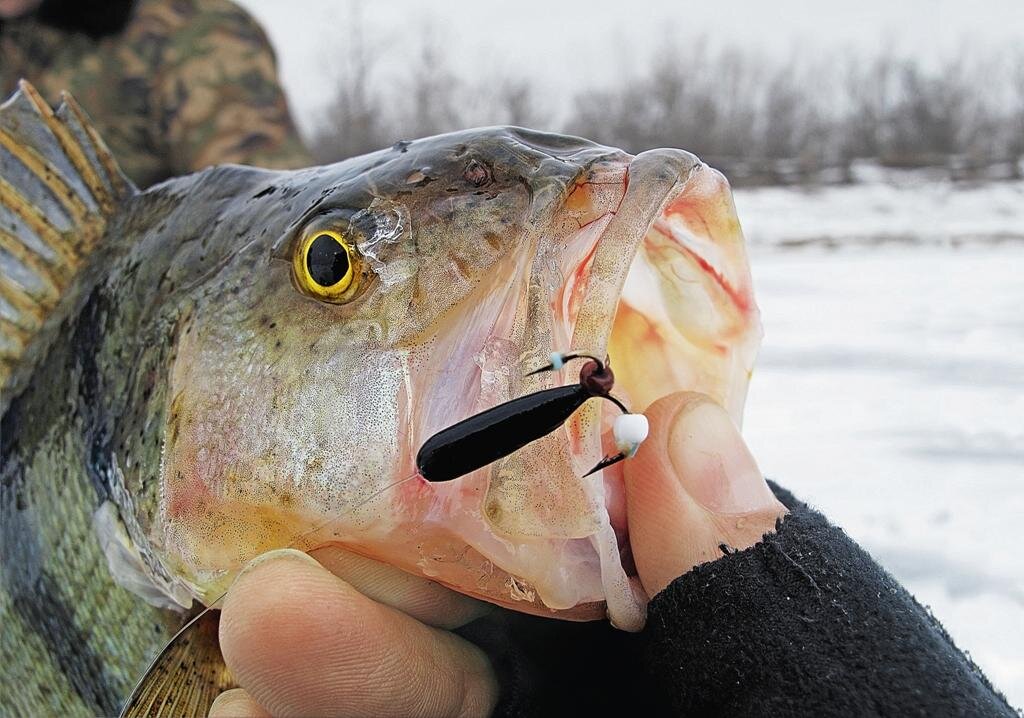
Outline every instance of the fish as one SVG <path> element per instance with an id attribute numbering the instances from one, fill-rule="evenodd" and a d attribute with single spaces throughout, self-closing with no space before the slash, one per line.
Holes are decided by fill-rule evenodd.
<path id="1" fill-rule="evenodd" d="M 647 599 L 630 558 L 621 463 L 583 476 L 602 459 L 602 440 L 619 410 L 608 401 L 587 401 L 554 431 L 454 480 L 433 484 L 417 473 L 416 453 L 430 437 L 461 420 L 521 396 L 575 382 L 578 365 L 536 373 L 556 351 L 608 357 L 618 399 L 636 413 L 675 390 L 703 391 L 740 420 L 761 332 L 743 235 L 726 178 L 685 150 L 659 148 L 634 155 L 584 139 L 516 127 L 479 128 L 409 141 L 332 165 L 283 172 L 236 165 L 214 166 L 140 191 L 127 179 L 82 110 L 69 95 L 55 111 L 25 81 L 0 110 L 0 521 L 1 714 L 110 715 L 128 703 L 140 715 L 202 710 L 232 679 L 217 657 L 215 623 L 187 620 L 218 600 L 247 561 L 270 549 L 335 544 L 508 609 L 569 620 L 609 619 L 625 631 L 643 627 Z M 132 691 L 141 676 L 159 676 L 163 682 Z M 192 678 L 169 679 L 189 667 Z"/>

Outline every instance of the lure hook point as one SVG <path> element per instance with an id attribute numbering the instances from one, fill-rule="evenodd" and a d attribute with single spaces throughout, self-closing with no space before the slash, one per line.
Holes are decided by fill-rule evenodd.
<path id="1" fill-rule="evenodd" d="M 601 470 L 624 460 L 629 457 L 624 453 L 620 453 L 613 456 L 607 456 L 599 462 L 590 470 L 583 475 L 584 478 L 593 474 Z"/>
<path id="2" fill-rule="evenodd" d="M 613 437 L 620 453 L 612 456 L 607 456 L 583 476 L 587 476 L 621 461 L 634 456 L 649 433 L 649 423 L 647 417 L 642 414 L 631 414 L 624 410 L 624 414 L 616 418 L 613 427 Z"/>

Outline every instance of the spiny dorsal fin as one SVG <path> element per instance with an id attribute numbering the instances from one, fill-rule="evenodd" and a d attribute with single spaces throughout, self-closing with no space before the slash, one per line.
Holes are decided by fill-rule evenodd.
<path id="1" fill-rule="evenodd" d="M 66 92 L 56 113 L 29 83 L 21 80 L 18 91 L 0 107 L 0 414 L 21 390 L 52 339 L 56 328 L 76 306 L 83 293 L 85 263 L 104 235 L 108 223 L 124 200 L 137 192 L 76 102 Z"/>
<path id="2" fill-rule="evenodd" d="M 220 652 L 218 638 L 220 611 L 206 609 L 177 633 L 150 666 L 122 708 L 121 718 L 180 716 L 206 716 L 215 698 L 222 692 L 236 686 Z"/>

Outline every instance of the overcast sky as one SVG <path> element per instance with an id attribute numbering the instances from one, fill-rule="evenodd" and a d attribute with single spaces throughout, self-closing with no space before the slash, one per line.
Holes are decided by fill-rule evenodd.
<path id="1" fill-rule="evenodd" d="M 884 48 L 930 58 L 966 46 L 1015 46 L 1024 50 L 1024 0 L 704 0 L 698 3 L 685 0 L 523 0 L 499 3 L 482 0 L 448 0 L 429 2 L 410 0 L 362 0 L 359 9 L 363 19 L 363 40 L 381 56 L 380 81 L 396 78 L 415 60 L 418 43 L 425 33 L 434 33 L 454 71 L 471 80 L 510 73 L 531 79 L 555 104 L 575 89 L 613 83 L 641 65 L 669 38 L 679 44 L 705 37 L 723 45 L 742 45 L 779 55 L 801 54 L 815 57 L 834 52 L 872 53 Z M 354 40 L 350 31 L 354 0 L 238 0 L 262 21 L 277 49 L 282 77 L 300 125 L 311 128 L 329 97 L 331 79 L 341 70 L 340 58 Z"/>

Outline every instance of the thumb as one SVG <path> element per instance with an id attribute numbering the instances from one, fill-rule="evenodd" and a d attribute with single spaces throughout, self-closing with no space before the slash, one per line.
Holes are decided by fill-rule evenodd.
<path id="1" fill-rule="evenodd" d="M 704 394 L 678 393 L 660 399 L 645 411 L 650 423 L 650 435 L 633 459 L 624 463 L 627 512 L 631 548 L 641 582 L 651 598 L 678 577 L 697 565 L 722 557 L 721 544 L 740 550 L 757 543 L 786 511 L 771 492 L 754 459 L 726 411 Z"/>

